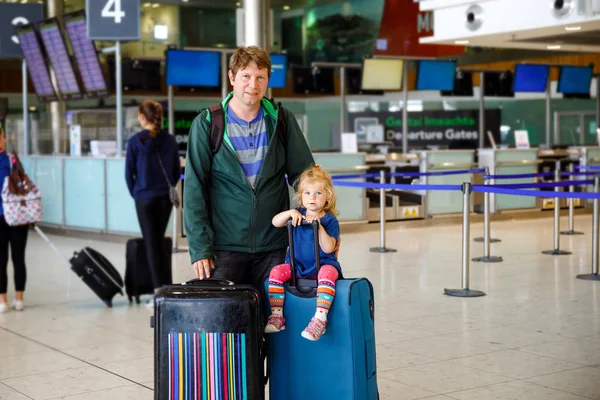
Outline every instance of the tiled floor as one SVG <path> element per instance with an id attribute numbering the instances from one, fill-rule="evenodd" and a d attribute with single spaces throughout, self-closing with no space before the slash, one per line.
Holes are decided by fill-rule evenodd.
<path id="1" fill-rule="evenodd" d="M 457 288 L 461 284 L 460 226 L 428 227 L 410 227 L 400 224 L 388 225 L 388 246 L 398 248 L 398 253 L 374 254 L 367 251 L 378 244 L 378 232 L 345 234 L 340 257 L 346 276 L 367 276 L 376 289 L 379 386 L 382 399 L 528 400 L 533 399 L 566 400 L 600 399 L 600 282 L 578 281 L 574 276 L 591 271 L 591 216 L 577 216 L 576 225 L 586 236 L 561 237 L 561 248 L 573 250 L 573 255 L 557 257 L 541 255 L 540 251 L 552 248 L 552 219 L 494 222 L 493 235 L 503 241 L 492 245 L 493 254 L 504 256 L 505 262 L 496 264 L 472 263 L 471 288 L 486 291 L 487 297 L 465 299 L 447 297 L 442 294 L 444 287 Z M 40 399 L 153 399 L 153 333 L 149 325 L 150 311 L 142 306 L 130 306 L 122 296 L 116 299 L 114 308 L 108 309 L 70 272 L 67 266 L 32 231 L 27 254 L 28 270 L 27 308 L 23 313 L 11 312 L 0 316 L 0 400 Z M 123 272 L 125 245 L 53 236 L 54 241 L 65 255 L 85 245 L 91 245 L 105 254 Z M 175 254 L 174 278 L 178 282 L 192 277 L 187 253 Z M 482 244 L 472 244 L 472 256 L 482 255 Z M 474 223 L 471 232 L 479 237 L 482 227 Z"/>

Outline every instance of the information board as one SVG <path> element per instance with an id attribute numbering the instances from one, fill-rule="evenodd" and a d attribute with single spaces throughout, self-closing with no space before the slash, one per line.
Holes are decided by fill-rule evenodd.
<path id="1" fill-rule="evenodd" d="M 77 100 L 83 97 L 68 53 L 57 18 L 51 18 L 38 23 L 38 27 L 44 47 L 57 81 L 59 92 L 64 100 Z"/>
<path id="2" fill-rule="evenodd" d="M 27 68 L 33 84 L 37 96 L 40 102 L 50 102 L 58 100 L 56 93 L 52 84 L 48 68 L 33 24 L 29 24 L 15 27 L 16 32 L 20 47 L 27 64 Z"/>
<path id="3" fill-rule="evenodd" d="M 14 30 L 15 26 L 31 24 L 44 18 L 44 4 L 0 3 L 0 58 L 21 58 L 22 54 L 17 37 Z"/>
<path id="4" fill-rule="evenodd" d="M 84 9 L 76 12 L 64 15 L 63 19 L 67 36 L 72 48 L 75 58 L 82 80 L 86 96 L 89 97 L 99 97 L 108 96 L 107 84 L 100 64 L 94 41 L 87 39 L 86 34 L 86 19 Z"/>

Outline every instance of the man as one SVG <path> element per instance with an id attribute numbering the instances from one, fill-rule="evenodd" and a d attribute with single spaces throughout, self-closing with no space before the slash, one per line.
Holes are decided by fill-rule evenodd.
<path id="1" fill-rule="evenodd" d="M 292 113 L 264 98 L 271 71 L 270 54 L 258 47 L 239 48 L 231 57 L 228 74 L 233 90 L 221 103 L 225 122 L 223 139 L 216 153 L 211 138 L 211 113 L 204 111 L 195 119 L 190 130 L 185 173 L 184 201 L 185 207 L 184 220 L 193 268 L 198 279 L 219 278 L 252 285 L 264 294 L 264 282 L 273 266 L 284 262 L 287 243 L 285 232 L 271 224 L 272 216 L 290 207 L 285 174 L 291 185 L 302 172 L 313 165 L 314 161 L 307 143 Z M 284 134 L 276 135 L 276 128 L 279 113 L 283 113 L 286 128 Z"/>

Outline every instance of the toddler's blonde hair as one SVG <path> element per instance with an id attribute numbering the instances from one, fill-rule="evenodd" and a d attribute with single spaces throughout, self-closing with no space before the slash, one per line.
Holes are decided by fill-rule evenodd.
<path id="1" fill-rule="evenodd" d="M 297 204 L 301 207 L 305 208 L 302 203 L 302 194 L 306 185 L 310 182 L 315 182 L 321 185 L 326 194 L 326 201 L 324 209 L 327 212 L 335 216 L 339 216 L 339 212 L 336 207 L 337 198 L 332 181 L 331 176 L 324 171 L 318 164 L 303 172 L 302 174 L 298 179 L 298 185 L 296 195 Z"/>

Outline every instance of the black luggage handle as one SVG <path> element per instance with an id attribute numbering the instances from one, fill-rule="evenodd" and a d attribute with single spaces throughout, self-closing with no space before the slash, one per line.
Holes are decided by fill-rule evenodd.
<path id="1" fill-rule="evenodd" d="M 288 236 L 290 253 L 291 277 L 291 282 L 290 286 L 295 287 L 297 286 L 295 268 L 295 256 L 293 234 L 294 227 L 291 219 L 286 222 L 288 232 Z M 301 225 L 312 225 L 313 230 L 314 234 L 314 243 L 315 259 L 317 275 L 320 269 L 320 257 L 319 234 L 319 222 L 316 220 L 311 223 L 307 222 L 306 220 L 302 219 Z M 303 284 L 305 280 L 302 280 Z"/>
<path id="2" fill-rule="evenodd" d="M 214 278 L 210 278 L 202 280 L 198 278 L 196 278 L 182 283 L 182 285 L 193 285 L 204 284 L 216 286 L 233 286 L 235 283 L 232 281 L 224 279 Z"/>

